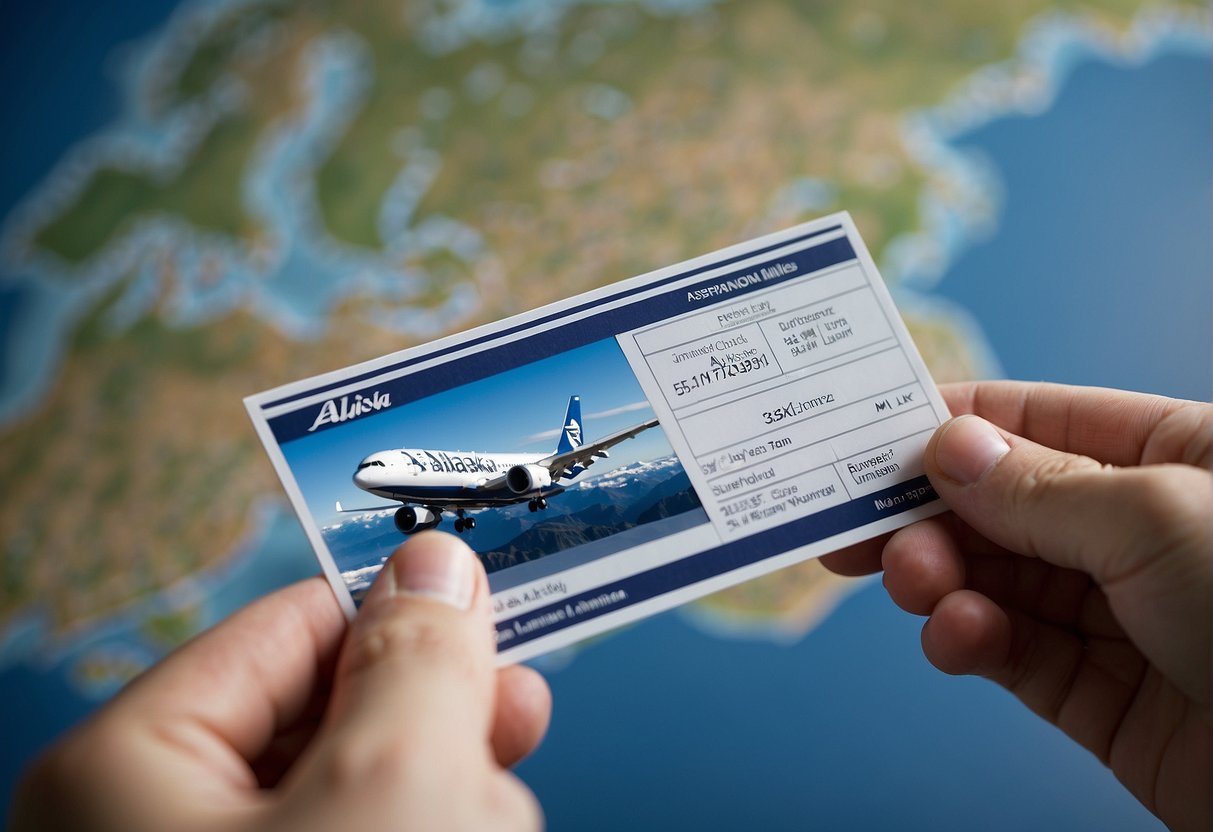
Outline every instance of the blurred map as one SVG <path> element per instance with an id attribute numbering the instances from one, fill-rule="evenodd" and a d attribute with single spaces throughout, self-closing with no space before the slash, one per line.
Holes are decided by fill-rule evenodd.
<path id="1" fill-rule="evenodd" d="M 770 0 L 369 0 L 357 2 L 185 2 L 153 33 L 121 53 L 119 111 L 106 127 L 77 141 L 6 214 L 0 238 L 0 484 L 0 670 L 54 676 L 85 702 L 100 701 L 176 644 L 262 593 L 314 570 L 308 548 L 240 404 L 244 395 L 480 324 L 839 209 L 851 210 L 938 381 L 1000 375 L 1003 368 L 972 313 L 934 288 L 963 250 L 997 231 L 1005 186 L 990 161 L 954 141 L 1006 114 L 1031 115 L 1051 107 L 1062 79 L 1085 58 L 1136 66 L 1172 52 L 1208 56 L 1211 24 L 1204 3 L 1121 0 L 968 2 L 835 4 Z M 680 615 L 710 636 L 800 640 L 857 586 L 808 563 L 708 598 Z"/>

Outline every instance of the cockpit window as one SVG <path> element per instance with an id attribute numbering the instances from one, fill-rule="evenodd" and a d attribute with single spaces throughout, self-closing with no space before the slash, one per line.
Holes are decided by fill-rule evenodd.
<path id="1" fill-rule="evenodd" d="M 364 461 L 358 465 L 357 470 L 361 470 L 368 467 L 373 466 L 382 467 L 386 467 L 384 462 L 380 460 L 372 460 L 370 461 Z"/>

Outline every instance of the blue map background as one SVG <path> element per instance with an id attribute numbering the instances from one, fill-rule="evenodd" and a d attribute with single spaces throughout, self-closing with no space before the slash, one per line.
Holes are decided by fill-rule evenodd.
<path id="1" fill-rule="evenodd" d="M 551 736 L 518 773 L 536 791 L 553 829 L 682 828 L 1076 828 L 1140 830 L 1159 827 L 1098 763 L 989 682 L 943 677 L 922 660 L 918 645 L 919 621 L 895 609 L 875 582 L 850 596 L 807 637 L 790 643 L 714 636 L 674 611 L 542 664 L 554 689 L 556 708 Z M 1182 42 L 1133 67 L 1085 55 L 1057 79 L 1059 95 L 1042 114 L 1002 116 L 954 140 L 958 150 L 985 156 L 1004 189 L 997 222 L 984 237 L 961 239 L 943 276 L 909 281 L 907 303 L 952 302 L 974 317 L 1007 377 L 1117 386 L 1203 400 L 1213 392 L 1211 350 L 1213 190 L 1213 90 L 1208 49 Z M 167 10 L 155 4 L 130 2 L 101 9 L 84 3 L 5 10 L 5 47 L 0 53 L 9 135 L 0 181 L 0 205 L 6 213 L 74 141 L 105 123 L 116 107 L 111 79 L 100 69 L 114 45 L 155 28 Z M 5 805 L 17 772 L 35 750 L 97 705 L 69 683 L 61 667 L 21 661 L 0 669 L 1 785 Z M 277 517 L 260 552 L 213 579 L 215 616 L 314 569 L 306 542 L 292 519 Z M 23 308 L 19 291 L 0 289 L 0 325 L 7 336 Z M 4 337 L 5 365 L 21 350 Z"/>

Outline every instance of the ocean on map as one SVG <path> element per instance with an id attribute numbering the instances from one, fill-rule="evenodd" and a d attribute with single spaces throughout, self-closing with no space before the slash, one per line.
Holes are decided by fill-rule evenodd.
<path id="1" fill-rule="evenodd" d="M 1160 827 L 1086 755 L 989 683 L 943 677 L 919 656 L 917 622 L 893 608 L 877 585 L 851 596 L 814 634 L 792 645 L 730 641 L 705 635 L 673 611 L 585 647 L 584 656 L 548 674 L 557 700 L 553 734 L 518 773 L 538 794 L 552 829 L 683 828 L 909 828 L 906 807 L 932 802 L 934 829 L 982 816 L 992 830 L 1019 830 L 1046 818 L 1056 827 L 1140 830 Z M 970 310 L 985 330 L 1008 375 L 1120 386 L 1198 398 L 1209 397 L 1210 191 L 1210 56 L 1164 53 L 1139 68 L 1086 60 L 1064 81 L 1057 104 L 1041 115 L 998 118 L 958 142 L 988 155 L 1009 183 L 998 226 L 987 240 L 973 241 L 931 291 Z M 0 54 L 0 77 L 20 100 L 0 182 L 0 202 L 7 211 L 75 141 L 112 118 L 116 101 L 111 77 L 70 72 L 64 54 L 82 65 L 98 66 L 112 44 L 144 34 L 163 21 L 169 7 L 154 3 L 92 4 L 76 1 L 50 20 L 18 5 L 7 11 L 11 36 Z M 0 669 L 1 735 L 0 798 L 7 807 L 18 769 L 35 750 L 96 706 L 70 679 L 72 653 Z M 231 570 L 215 588 L 217 614 L 313 568 L 307 542 L 293 518 L 279 517 L 264 549 L 244 556 L 253 567 Z M 25 299 L 11 291 L 0 298 L 0 334 L 8 332 Z M 1174 118 L 1203 125 L 1194 135 L 1173 136 L 1150 125 Z M 997 772 L 970 765 L 974 742 L 1001 760 Z M 1023 800 L 1015 795 L 1023 782 L 1064 784 Z M 669 657 L 676 650 L 682 673 L 668 673 Z M 1075 801 L 1075 794 L 1098 794 L 1098 803 Z M 19 346 L 3 341 L 5 364 Z M 730 788 L 704 790 L 703 782 L 728 783 Z M 139 639 L 132 614 L 129 639 Z"/>
<path id="2" fill-rule="evenodd" d="M 896 609 L 876 581 L 849 598 L 806 639 L 787 645 L 722 640 L 699 633 L 675 610 L 586 648 L 586 654 L 550 677 L 556 704 L 554 726 L 560 737 L 521 765 L 518 773 L 538 794 L 551 829 L 609 830 L 621 827 L 749 829 L 961 829 L 981 817 L 983 830 L 1014 832 L 1043 824 L 1055 829 L 1158 830 L 1162 826 L 1087 754 L 994 685 L 981 679 L 945 677 L 920 657 L 917 620 Z M 1041 115 L 1001 117 L 959 139 L 958 145 L 986 155 L 1006 178 L 1006 200 L 998 226 L 990 238 L 970 244 L 931 291 L 973 311 L 1009 376 L 1125 387 L 1199 399 L 1210 397 L 1211 252 L 1213 155 L 1207 127 L 1213 120 L 1213 61 L 1184 49 L 1132 68 L 1085 60 L 1063 81 L 1057 103 Z M 1000 760 L 996 770 L 971 766 L 974 745 Z M 1058 789 L 1022 800 L 1023 783 L 1058 783 Z M 660 672 L 670 651 L 678 653 L 679 675 Z M 1199 124 L 1201 129 L 1175 136 L 1174 123 Z M 654 703 L 678 702 L 677 721 Z M 596 772 L 591 785 L 574 779 L 585 770 Z M 708 782 L 729 782 L 729 789 L 703 790 Z M 576 767 L 561 764 L 567 754 L 579 756 Z M 926 800 L 933 809 L 906 811 Z M 628 750 L 646 747 L 640 760 Z"/>

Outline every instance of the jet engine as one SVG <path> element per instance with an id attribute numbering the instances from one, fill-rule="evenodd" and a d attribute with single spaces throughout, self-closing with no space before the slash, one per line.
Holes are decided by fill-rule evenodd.
<path id="1" fill-rule="evenodd" d="M 401 533 L 409 534 L 437 526 L 441 519 L 440 515 L 427 508 L 419 506 L 403 506 L 396 511 L 394 519 L 396 527 Z"/>
<path id="2" fill-rule="evenodd" d="M 551 472 L 545 466 L 531 464 L 513 466 L 507 471 L 506 481 L 510 490 L 519 495 L 535 492 L 552 484 Z"/>

